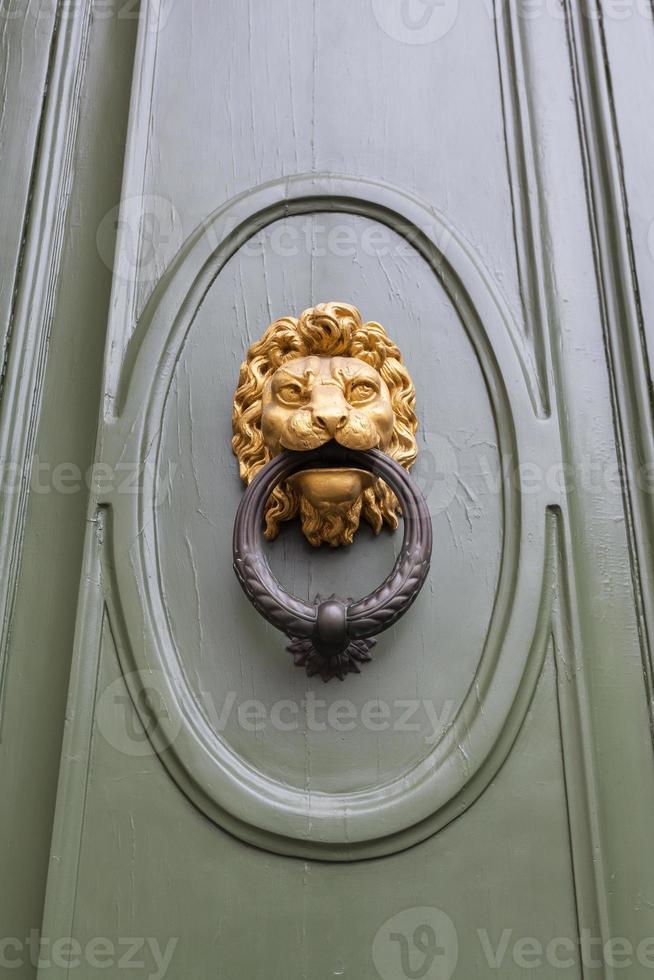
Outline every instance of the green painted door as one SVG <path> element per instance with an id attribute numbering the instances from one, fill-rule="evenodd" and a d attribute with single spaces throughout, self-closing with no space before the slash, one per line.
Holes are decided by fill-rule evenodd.
<path id="1" fill-rule="evenodd" d="M 651 411 L 648 378 L 648 219 L 641 151 L 630 105 L 654 51 L 651 11 L 635 5 L 618 18 L 612 5 L 394 0 L 271 4 L 143 3 L 140 8 L 119 205 L 79 219 L 110 279 L 103 378 L 90 399 L 99 419 L 79 588 L 72 667 L 40 948 L 40 978 L 133 976 L 270 980 L 654 976 L 654 858 L 650 832 L 654 790 L 651 727 Z M 232 572 L 231 533 L 242 490 L 230 444 L 232 399 L 244 353 L 271 321 L 330 299 L 352 303 L 397 341 L 416 387 L 419 455 L 414 474 L 428 502 L 435 539 L 430 577 L 411 611 L 380 639 L 362 674 L 326 684 L 294 667 L 280 636 L 251 608 Z M 361 596 L 378 584 L 398 552 L 398 535 L 360 530 L 350 548 L 313 550 L 291 523 L 268 549 L 272 568 L 287 589 L 308 600 L 318 592 Z M 97 31 L 119 14 L 80 5 L 58 29 L 62 60 L 77 42 L 86 72 L 75 97 L 84 101 Z M 7 971 L 34 977 L 23 940 L 2 947 Z M 65 267 L 60 282 L 75 284 L 77 270 Z M 70 315 L 82 330 L 83 309 Z"/>

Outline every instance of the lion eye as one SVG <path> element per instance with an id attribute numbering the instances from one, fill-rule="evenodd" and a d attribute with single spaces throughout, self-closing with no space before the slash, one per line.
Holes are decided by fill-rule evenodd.
<path id="1" fill-rule="evenodd" d="M 288 404 L 297 404 L 301 402 L 303 397 L 303 393 L 300 385 L 288 384 L 279 389 L 278 394 L 282 401 Z"/>
<path id="2" fill-rule="evenodd" d="M 360 381 L 353 384 L 350 390 L 350 401 L 356 403 L 361 403 L 369 400 L 376 395 L 377 390 L 373 383 L 368 381 Z"/>

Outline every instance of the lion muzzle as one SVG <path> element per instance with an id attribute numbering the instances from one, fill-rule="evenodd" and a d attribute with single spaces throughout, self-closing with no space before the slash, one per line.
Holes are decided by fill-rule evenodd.
<path id="1" fill-rule="evenodd" d="M 306 451 L 320 447 L 333 439 L 340 444 L 350 449 L 367 450 L 379 446 L 380 437 L 376 428 L 369 418 L 363 413 L 352 410 L 346 411 L 337 423 L 327 426 L 317 419 L 311 409 L 301 409 L 290 416 L 280 436 L 280 443 L 283 448 L 298 451 Z"/>

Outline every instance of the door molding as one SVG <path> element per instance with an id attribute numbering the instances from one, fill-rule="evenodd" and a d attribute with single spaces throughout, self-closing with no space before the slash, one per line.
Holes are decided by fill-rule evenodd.
<path id="1" fill-rule="evenodd" d="M 600 313 L 604 332 L 621 477 L 634 595 L 640 626 L 639 635 L 647 701 L 652 718 L 651 732 L 654 737 L 654 666 L 652 648 L 654 625 L 654 502 L 650 482 L 654 475 L 654 427 L 652 385 L 628 208 L 621 149 L 611 90 L 610 67 L 606 49 L 604 18 L 600 3 L 594 3 L 593 15 L 584 15 L 578 4 L 565 0 L 566 19 L 586 183 L 589 222 L 593 239 L 597 286 L 601 298 Z M 645 487 L 640 479 L 643 473 L 648 474 Z"/>
<path id="2" fill-rule="evenodd" d="M 546 512 L 560 502 L 551 488 L 524 495 L 513 476 L 525 457 L 553 463 L 558 457 L 556 427 L 544 411 L 531 360 L 525 356 L 524 343 L 499 292 L 469 246 L 439 213 L 399 190 L 360 178 L 307 175 L 263 185 L 235 198 L 200 225 L 173 262 L 144 311 L 126 355 L 117 403 L 118 416 L 106 417 L 100 460 L 110 466 L 133 460 L 144 482 L 138 496 L 112 492 L 98 498 L 98 505 L 107 509 L 109 540 L 103 559 L 109 617 L 128 686 L 148 728 L 147 688 L 153 676 L 167 710 L 150 733 L 157 752 L 179 786 L 209 817 L 243 839 L 282 853 L 342 860 L 395 852 L 436 831 L 471 802 L 464 792 L 473 776 L 486 786 L 497 768 L 486 764 L 505 728 L 513 714 L 525 675 L 533 678 L 526 660 L 542 657 L 547 635 L 541 620 L 547 585 Z M 476 675 L 456 717 L 432 751 L 392 782 L 344 794 L 308 792 L 284 785 L 247 765 L 210 726 L 185 680 L 183 658 L 176 647 L 163 595 L 156 508 L 158 456 L 169 387 L 176 364 L 205 296 L 229 258 L 256 233 L 280 217 L 327 211 L 362 215 L 386 225 L 410 241 L 442 283 L 476 352 L 493 408 L 501 460 L 510 464 L 503 474 L 503 555 L 493 614 Z"/>
<path id="3" fill-rule="evenodd" d="M 12 615 L 21 562 L 23 537 L 30 487 L 30 476 L 47 361 L 49 335 L 54 312 L 59 272 L 73 172 L 74 153 L 79 117 L 78 110 L 86 58 L 92 7 L 90 0 L 82 0 L 70 9 L 63 3 L 58 4 L 55 30 L 47 76 L 47 97 L 34 149 L 36 153 L 30 185 L 30 201 L 24 224 L 24 241 L 18 263 L 15 291 L 5 353 L 6 363 L 2 384 L 0 408 L 0 459 L 3 469 L 3 511 L 0 523 L 0 733 L 6 681 Z"/>

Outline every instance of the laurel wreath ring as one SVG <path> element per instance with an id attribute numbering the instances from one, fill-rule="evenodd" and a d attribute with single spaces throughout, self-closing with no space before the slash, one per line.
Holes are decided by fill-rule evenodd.
<path id="1" fill-rule="evenodd" d="M 326 680 L 359 671 L 358 664 L 370 659 L 368 652 L 375 636 L 394 625 L 407 611 L 418 596 L 428 574 L 432 548 L 432 524 L 426 500 L 410 474 L 390 457 L 378 450 L 358 451 L 331 442 L 317 449 L 305 452 L 283 451 L 262 468 L 244 492 L 236 514 L 233 539 L 233 556 L 235 573 L 248 599 L 264 618 L 293 641 L 290 649 L 297 665 L 304 666 L 309 674 L 318 673 Z M 404 530 L 402 546 L 392 569 L 384 581 L 366 597 L 357 600 L 317 596 L 312 605 L 285 591 L 273 575 L 263 549 L 262 523 L 266 503 L 276 484 L 303 470 L 336 467 L 363 469 L 384 480 L 397 496 L 402 513 Z"/>

